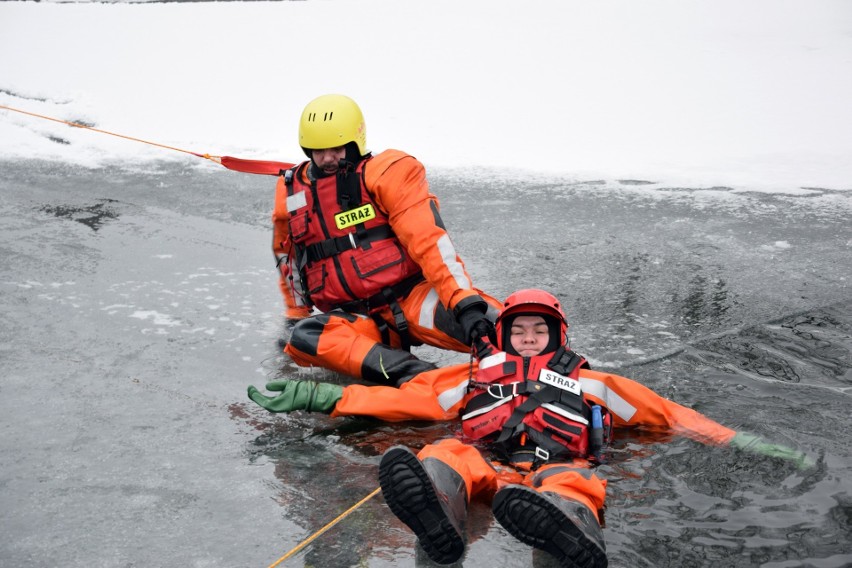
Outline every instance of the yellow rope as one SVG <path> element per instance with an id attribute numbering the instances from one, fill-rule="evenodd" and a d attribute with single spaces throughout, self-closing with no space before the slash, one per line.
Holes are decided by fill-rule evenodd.
<path id="1" fill-rule="evenodd" d="M 64 124 L 72 127 L 85 129 L 100 133 L 109 135 L 154 146 L 185 153 L 198 157 L 204 158 L 221 164 L 221 159 L 217 156 L 212 156 L 208 154 L 202 154 L 175 147 L 124 135 L 92 127 L 81 123 L 63 120 L 3 105 L 0 105 L 0 109 L 4 109 L 23 114 Z"/>
<path id="2" fill-rule="evenodd" d="M 372 492 L 315 533 L 269 566 L 269 568 L 274 568 L 301 550 L 352 512 L 377 494 L 381 488 L 376 488 Z"/>

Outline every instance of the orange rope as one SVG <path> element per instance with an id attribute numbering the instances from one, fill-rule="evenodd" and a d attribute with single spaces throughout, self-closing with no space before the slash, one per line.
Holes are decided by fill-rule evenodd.
<path id="1" fill-rule="evenodd" d="M 4 109 L 23 114 L 64 124 L 72 127 L 85 129 L 100 133 L 167 149 L 185 153 L 198 157 L 211 160 L 217 163 L 221 164 L 221 157 L 208 154 L 202 154 L 175 147 L 157 143 L 112 132 L 92 127 L 81 123 L 68 121 L 26 111 L 4 105 L 0 105 L 0 109 Z"/>

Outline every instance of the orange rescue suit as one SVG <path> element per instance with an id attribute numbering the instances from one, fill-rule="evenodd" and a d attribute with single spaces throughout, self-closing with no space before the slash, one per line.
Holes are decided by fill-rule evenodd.
<path id="1" fill-rule="evenodd" d="M 670 432 L 710 445 L 728 445 L 736 432 L 695 411 L 665 398 L 637 382 L 622 376 L 581 368 L 579 374 L 583 397 L 588 403 L 600 405 L 612 414 L 614 428 L 635 427 L 654 432 Z M 470 368 L 469 364 L 459 364 L 422 373 L 398 388 L 379 386 L 349 385 L 343 388 L 343 395 L 331 415 L 336 416 L 363 415 L 390 421 L 415 420 L 446 420 L 456 418 L 468 400 L 482 391 L 469 391 Z"/>
<path id="2" fill-rule="evenodd" d="M 588 469 L 588 461 L 561 456 L 537 462 L 539 469 L 529 472 L 529 465 L 512 461 L 510 465 L 485 459 L 476 447 L 454 437 L 424 447 L 418 454 L 420 460 L 432 457 L 444 462 L 463 478 L 469 500 L 475 496 L 490 497 L 501 487 L 511 483 L 521 483 L 538 491 L 548 491 L 584 504 L 602 521 L 601 511 L 604 506 L 606 482 Z M 578 374 L 585 403 L 603 406 L 611 414 L 613 427 L 636 427 L 657 432 L 673 432 L 706 444 L 728 445 L 736 433 L 697 412 L 664 398 L 640 384 L 624 377 L 581 368 Z M 346 387 L 331 416 L 363 415 L 388 420 L 446 420 L 456 417 L 470 399 L 481 395 L 481 390 L 468 391 L 471 370 L 469 365 L 463 364 L 421 373 L 398 388 L 379 386 L 350 385 Z"/>
<path id="3" fill-rule="evenodd" d="M 388 150 L 361 161 L 354 172 L 348 173 L 348 188 L 338 188 L 338 175 L 311 181 L 309 176 L 310 162 L 302 163 L 294 170 L 290 189 L 284 174 L 279 177 L 273 215 L 273 248 L 281 274 L 280 284 L 287 306 L 287 317 L 297 319 L 307 316 L 313 306 L 324 312 L 356 300 L 367 300 L 389 285 L 410 279 L 420 272 L 437 292 L 442 304 L 451 310 L 463 299 L 478 294 L 452 244 L 440 218 L 437 199 L 430 193 L 423 165 L 411 156 L 399 150 Z M 341 195 L 349 195 L 349 203 L 341 203 Z"/>

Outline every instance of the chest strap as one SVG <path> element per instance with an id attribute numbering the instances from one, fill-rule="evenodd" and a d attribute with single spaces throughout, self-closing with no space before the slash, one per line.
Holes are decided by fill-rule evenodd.
<path id="1" fill-rule="evenodd" d="M 583 410 L 582 397 L 536 381 L 527 381 L 522 390 L 529 392 L 528 398 L 515 409 L 503 425 L 501 432 L 496 441 L 498 444 L 507 442 L 515 436 L 520 434 L 524 429 L 522 422 L 526 416 L 540 406 L 546 403 L 554 403 L 561 404 L 582 416 Z"/>
<path id="2" fill-rule="evenodd" d="M 331 238 L 309 245 L 305 247 L 305 258 L 307 262 L 314 262 L 337 255 L 345 251 L 354 249 L 360 247 L 365 248 L 369 248 L 369 243 L 390 238 L 395 236 L 389 225 L 383 225 L 364 230 L 362 234 L 352 233 L 343 236 Z"/>

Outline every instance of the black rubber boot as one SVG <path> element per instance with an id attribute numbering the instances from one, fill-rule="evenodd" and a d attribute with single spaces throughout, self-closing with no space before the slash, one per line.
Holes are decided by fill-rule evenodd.
<path id="1" fill-rule="evenodd" d="M 565 568 L 605 568 L 608 564 L 602 530 L 593 513 L 585 505 L 550 492 L 540 493 L 523 485 L 509 485 L 495 495 L 492 506 L 495 517 L 506 530 L 524 543 L 543 550 L 555 556 Z"/>
<path id="2" fill-rule="evenodd" d="M 439 460 L 430 457 L 422 461 L 406 447 L 395 446 L 385 453 L 380 464 L 379 477 L 382 493 L 391 511 L 415 533 L 422 547 L 432 560 L 441 564 L 450 564 L 461 558 L 466 548 L 461 530 L 467 515 L 466 489 L 463 478 L 450 467 Z"/>

